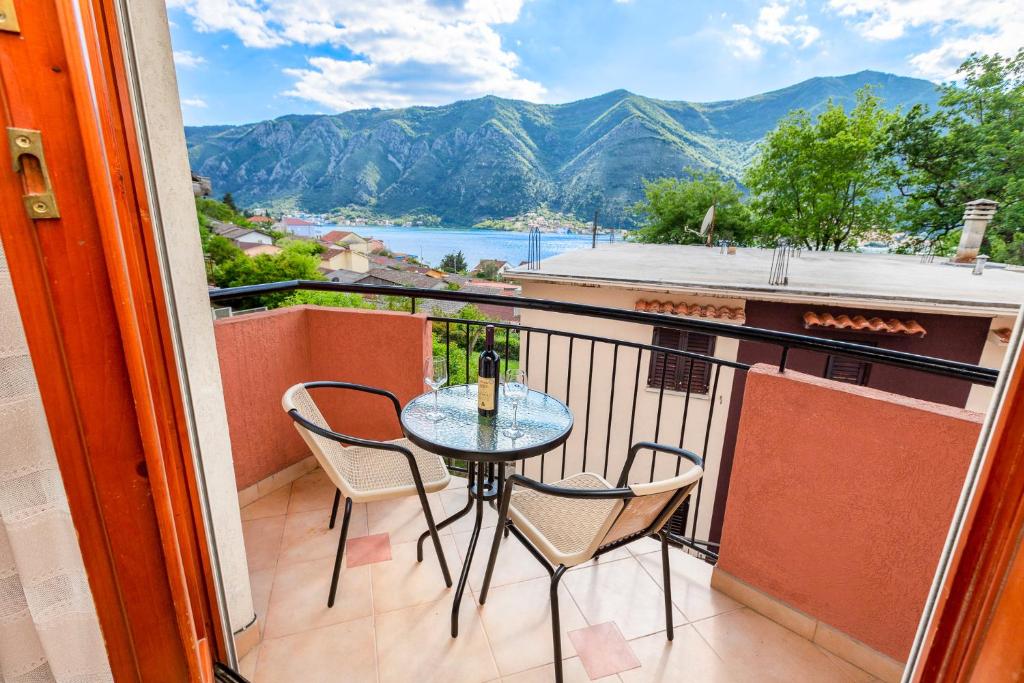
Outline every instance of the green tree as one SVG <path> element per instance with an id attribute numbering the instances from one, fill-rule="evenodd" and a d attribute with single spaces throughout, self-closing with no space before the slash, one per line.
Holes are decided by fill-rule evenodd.
<path id="1" fill-rule="evenodd" d="M 496 281 L 500 280 L 499 265 L 492 261 L 487 261 L 475 274 L 476 277 L 482 279 L 492 281 Z"/>
<path id="2" fill-rule="evenodd" d="M 223 195 L 222 202 L 224 204 L 234 212 L 238 212 L 238 209 L 234 202 L 232 194 L 228 192 Z"/>
<path id="3" fill-rule="evenodd" d="M 885 193 L 891 187 L 879 160 L 890 115 L 881 109 L 878 99 L 866 88 L 858 92 L 856 105 L 849 113 L 832 102 L 816 120 L 805 110 L 791 111 L 766 138 L 759 156 L 746 173 L 745 181 L 751 192 L 756 224 L 761 236 L 770 240 L 785 237 L 807 248 L 819 250 L 852 249 L 870 232 L 891 230 L 891 199 Z"/>
<path id="4" fill-rule="evenodd" d="M 367 309 L 376 308 L 373 304 L 366 301 L 361 295 L 353 293 L 301 290 L 287 295 L 278 305 L 282 307 L 297 305 L 314 305 L 344 308 Z"/>
<path id="5" fill-rule="evenodd" d="M 726 239 L 748 245 L 754 237 L 749 209 L 743 202 L 743 194 L 735 182 L 724 178 L 717 173 L 686 169 L 690 179 L 666 178 L 643 183 L 645 198 L 633 206 L 633 213 L 644 226 L 634 233 L 634 239 L 641 242 L 684 244 L 703 243 L 706 239 L 698 234 L 705 215 L 713 204 L 716 208 L 714 239 Z"/>
<path id="6" fill-rule="evenodd" d="M 994 55 L 972 55 L 959 69 L 960 81 L 944 85 L 937 110 L 932 112 L 921 106 L 915 107 L 889 125 L 886 147 L 887 171 L 900 193 L 898 218 L 911 235 L 910 246 L 925 238 L 955 243 L 965 203 L 980 198 L 994 199 L 1000 205 L 983 245 L 983 251 L 1002 261 L 1024 264 L 1024 238 L 1019 231 L 1024 222 L 1024 49 L 1011 58 Z"/>
<path id="7" fill-rule="evenodd" d="M 313 250 L 309 243 L 296 240 L 285 243 L 282 252 L 273 255 L 263 254 L 251 258 L 242 253 L 235 258 L 213 268 L 212 277 L 215 284 L 220 287 L 234 287 L 292 280 L 323 280 L 324 276 L 319 271 L 319 258 L 311 253 Z M 272 308 L 280 305 L 290 295 L 284 294 L 273 294 L 241 303 L 239 307 L 243 308 L 257 305 L 264 305 Z"/>
<path id="8" fill-rule="evenodd" d="M 462 250 L 446 254 L 440 262 L 439 269 L 451 273 L 465 273 L 468 269 L 468 265 Z"/>

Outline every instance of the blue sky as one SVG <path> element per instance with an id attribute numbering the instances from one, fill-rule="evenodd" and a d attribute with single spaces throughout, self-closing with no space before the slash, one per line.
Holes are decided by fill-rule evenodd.
<path id="1" fill-rule="evenodd" d="M 357 108 L 439 104 L 491 94 L 543 102 L 565 102 L 621 88 L 657 98 L 702 101 L 741 97 L 781 87 L 818 75 L 838 75 L 869 69 L 940 80 L 952 79 L 957 64 L 973 50 L 1013 53 L 1024 43 L 1024 0 L 721 0 L 714 2 L 678 0 L 169 0 L 169 14 L 185 122 L 189 125 L 250 122 L 293 113 L 328 113 Z"/>

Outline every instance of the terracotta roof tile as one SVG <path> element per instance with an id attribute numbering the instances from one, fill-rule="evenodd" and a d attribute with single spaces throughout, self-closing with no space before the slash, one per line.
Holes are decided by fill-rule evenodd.
<path id="1" fill-rule="evenodd" d="M 664 301 L 648 300 L 638 300 L 635 306 L 635 310 L 656 313 L 661 313 L 675 315 L 733 321 L 743 325 L 745 321 L 745 310 L 741 307 L 716 306 L 708 304 L 694 304 L 683 302 L 676 303 Z"/>
<path id="2" fill-rule="evenodd" d="M 1012 329 L 1008 327 L 992 330 L 992 334 L 996 337 L 997 341 L 1002 344 L 1008 344 L 1012 333 Z"/>
<path id="3" fill-rule="evenodd" d="M 927 330 L 915 320 L 902 321 L 894 318 L 888 320 L 884 320 L 878 317 L 867 318 L 862 315 L 849 316 L 843 313 L 837 316 L 827 312 L 817 313 L 809 310 L 803 316 L 805 329 L 816 327 L 821 327 L 890 334 L 899 334 L 925 336 Z"/>

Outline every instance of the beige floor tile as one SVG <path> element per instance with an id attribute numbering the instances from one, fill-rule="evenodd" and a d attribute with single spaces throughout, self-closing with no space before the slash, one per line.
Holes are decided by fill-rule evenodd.
<path id="1" fill-rule="evenodd" d="M 410 496 L 384 501 L 374 502 L 366 504 L 369 534 L 389 533 L 392 543 L 401 543 L 417 540 L 420 534 L 427 530 L 427 524 L 418 496 Z M 435 521 L 439 521 L 446 516 L 438 493 L 427 494 Z M 441 535 L 451 534 L 450 528 L 439 531 Z"/>
<path id="2" fill-rule="evenodd" d="M 695 621 L 740 608 L 741 604 L 724 594 L 712 588 L 710 584 L 711 565 L 677 550 L 670 550 L 670 565 L 672 580 L 672 595 L 673 603 L 683 614 L 688 621 Z M 636 559 L 661 588 L 663 575 L 660 552 L 641 556 Z"/>
<path id="3" fill-rule="evenodd" d="M 495 587 L 532 579 L 548 576 L 547 571 L 516 538 L 511 535 L 507 538 L 503 538 L 496 561 L 491 587 Z M 494 528 L 482 530 L 477 545 L 470 571 L 470 585 L 474 591 L 480 592 L 494 536 Z M 464 562 L 472 532 L 454 534 L 454 539 L 462 559 Z"/>
<path id="4" fill-rule="evenodd" d="M 287 513 L 291 490 L 291 485 L 286 485 L 260 498 L 241 509 L 241 517 L 243 521 L 283 515 Z"/>
<path id="5" fill-rule="evenodd" d="M 575 571 L 584 568 L 598 565 L 632 557 L 631 553 L 624 547 L 620 547 L 579 565 L 573 567 L 568 571 Z"/>
<path id="6" fill-rule="evenodd" d="M 699 681 L 703 683 L 744 683 L 739 679 L 733 678 L 725 663 L 689 624 L 674 628 L 674 641 L 667 641 L 664 631 L 630 641 L 631 648 L 641 663 L 641 667 L 619 673 L 620 678 L 626 683 L 661 683 L 665 681 Z"/>
<path id="7" fill-rule="evenodd" d="M 250 583 L 254 609 L 260 624 L 261 633 L 265 629 L 275 571 L 272 567 L 267 569 L 257 570 L 250 573 Z"/>
<path id="8" fill-rule="evenodd" d="M 341 569 L 335 605 L 328 609 L 327 602 L 334 561 L 333 557 L 324 559 L 279 566 L 272 589 L 265 638 L 275 638 L 336 623 L 358 619 L 372 614 L 371 582 L 369 566 Z"/>
<path id="9" fill-rule="evenodd" d="M 245 545 L 248 567 L 250 572 L 262 569 L 272 568 L 277 564 L 286 518 L 282 516 L 271 517 L 251 520 L 243 522 L 243 537 Z"/>
<path id="10" fill-rule="evenodd" d="M 253 681 L 256 674 L 260 645 L 256 645 L 252 650 L 239 660 L 239 665 L 238 672 L 249 681 Z"/>
<path id="11" fill-rule="evenodd" d="M 726 664 L 733 676 L 739 680 L 777 681 L 790 683 L 835 681 L 848 683 L 851 679 L 847 671 L 833 662 L 826 653 L 809 641 L 749 609 L 745 608 L 694 623 L 693 627 Z"/>
<path id="12" fill-rule="evenodd" d="M 665 629 L 664 593 L 634 558 L 629 558 L 567 573 L 563 580 L 586 619 L 592 625 L 615 620 L 626 640 L 630 640 Z M 685 617 L 675 609 L 674 624 L 686 623 Z"/>
<path id="13" fill-rule="evenodd" d="M 451 475 L 451 479 L 447 487 L 448 490 L 455 489 L 466 488 L 467 484 L 467 480 L 465 477 L 453 472 Z"/>
<path id="14" fill-rule="evenodd" d="M 498 673 L 472 596 L 467 594 L 461 604 L 459 637 L 452 638 L 450 632 L 451 598 L 376 615 L 377 650 L 379 666 L 379 683 L 406 683 L 410 681 L 446 681 L 462 683 L 481 683 L 497 679 Z"/>
<path id="15" fill-rule="evenodd" d="M 337 683 L 340 679 L 354 683 L 373 683 L 376 679 L 376 668 L 374 652 L 374 630 L 372 617 L 329 626 L 276 639 L 265 640 L 260 649 L 260 655 L 254 683 Z"/>
<path id="16" fill-rule="evenodd" d="M 638 556 L 660 551 L 661 549 L 661 542 L 649 537 L 644 537 L 626 545 L 624 548 L 634 556 Z"/>
<path id="17" fill-rule="evenodd" d="M 820 646 L 817 646 L 837 667 L 845 673 L 848 679 L 854 683 L 873 683 L 876 679 L 873 675 L 863 670 L 851 663 Z"/>
<path id="18" fill-rule="evenodd" d="M 502 683 L 551 683 L 554 679 L 554 668 L 552 664 L 547 665 L 527 671 L 502 678 Z M 573 657 L 563 661 L 563 675 L 565 683 L 592 683 L 578 657 Z M 610 683 L 621 680 L 618 674 L 598 679 L 604 683 Z"/>
<path id="19" fill-rule="evenodd" d="M 445 584 L 432 542 L 429 538 L 424 543 L 424 555 L 422 564 L 416 561 L 416 542 L 410 542 L 391 545 L 392 561 L 371 565 L 371 572 L 374 603 L 374 610 L 377 614 L 444 599 L 451 590 Z M 453 581 L 457 581 L 461 565 L 461 560 L 451 536 L 441 536 L 442 547 Z M 466 599 L 472 599 L 468 593 Z"/>
<path id="20" fill-rule="evenodd" d="M 322 510 L 289 513 L 286 518 L 280 555 L 280 564 L 286 564 L 336 556 L 342 523 L 341 510 L 334 529 L 329 529 L 329 515 Z M 349 524 L 348 539 L 367 536 L 366 510 L 364 505 L 357 504 L 352 507 L 352 519 Z"/>
<path id="21" fill-rule="evenodd" d="M 315 510 L 330 510 L 332 506 L 336 488 L 321 468 L 315 470 L 302 476 L 292 483 L 292 494 L 289 505 L 288 512 L 303 512 Z M 339 517 L 343 508 L 343 500 L 339 505 Z"/>
<path id="22" fill-rule="evenodd" d="M 627 640 L 665 630 L 665 595 L 634 558 L 597 565 L 566 573 L 563 581 L 589 624 L 601 624 L 614 621 Z M 685 624 L 686 620 L 681 611 L 675 609 L 675 624 Z"/>
<path id="23" fill-rule="evenodd" d="M 493 588 L 490 592 L 486 604 L 480 607 L 485 631 L 500 672 L 503 676 L 542 666 L 553 660 L 553 650 L 549 593 L 550 581 L 547 577 Z M 574 655 L 576 651 L 567 635 L 568 631 L 584 628 L 588 625 L 563 585 L 559 588 L 562 658 Z"/>
<path id="24" fill-rule="evenodd" d="M 466 488 L 464 488 L 440 492 L 440 498 L 445 511 L 445 517 L 452 515 L 465 507 L 468 495 Z M 469 532 L 474 528 L 476 507 L 448 527 L 454 533 Z M 486 502 L 483 507 L 482 528 L 488 528 L 493 529 L 497 520 L 497 511 Z"/>

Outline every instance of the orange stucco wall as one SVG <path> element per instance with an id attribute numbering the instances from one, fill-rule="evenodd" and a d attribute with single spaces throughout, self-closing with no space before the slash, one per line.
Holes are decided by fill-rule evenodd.
<path id="1" fill-rule="evenodd" d="M 431 350 L 429 326 L 424 315 L 305 306 L 299 306 L 216 321 L 215 331 L 238 488 L 244 488 L 310 455 L 308 450 L 279 404 L 284 391 L 296 382 L 318 380 L 348 381 L 384 388 L 394 392 L 403 404 L 423 390 L 423 362 Z M 395 438 L 402 435 L 388 400 L 339 390 L 316 390 L 314 396 L 334 429 L 369 438 Z"/>
<path id="2" fill-rule="evenodd" d="M 749 371 L 724 522 L 720 569 L 902 662 L 908 654 L 980 429 L 981 414 L 796 373 L 779 374 L 776 368 L 759 365 Z"/>

